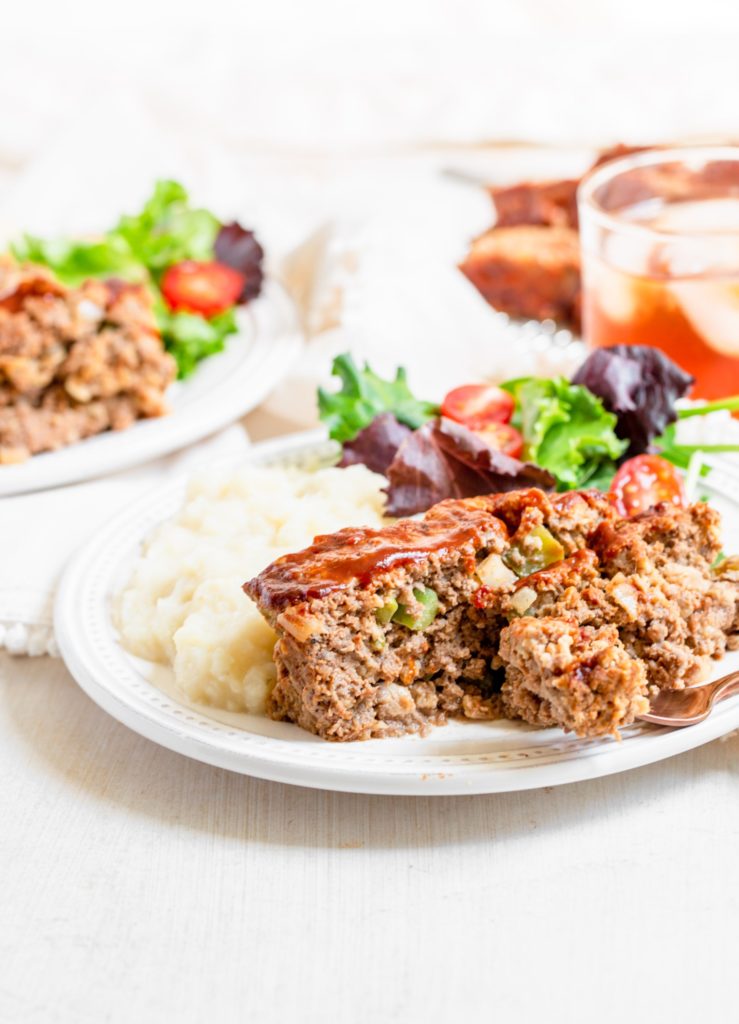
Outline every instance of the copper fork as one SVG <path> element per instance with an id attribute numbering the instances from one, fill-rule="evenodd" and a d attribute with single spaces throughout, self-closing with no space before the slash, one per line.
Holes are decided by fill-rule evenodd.
<path id="1" fill-rule="evenodd" d="M 649 711 L 638 717 L 642 720 L 660 725 L 680 728 L 697 724 L 705 720 L 710 714 L 715 704 L 734 695 L 739 694 L 739 671 L 735 671 L 713 682 L 680 690 L 662 690 L 651 702 Z"/>

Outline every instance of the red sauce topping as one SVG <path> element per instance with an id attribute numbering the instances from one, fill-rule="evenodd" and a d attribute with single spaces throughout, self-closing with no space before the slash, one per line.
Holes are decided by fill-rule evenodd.
<path id="1" fill-rule="evenodd" d="M 23 277 L 19 274 L 18 279 L 11 290 L 0 294 L 0 309 L 4 310 L 11 314 L 17 313 L 23 309 L 25 301 L 28 297 L 49 298 L 54 298 L 64 294 L 64 289 L 52 278 L 40 274 L 36 277 L 29 275 Z"/>
<path id="2" fill-rule="evenodd" d="M 506 528 L 481 501 L 477 508 L 464 501 L 449 501 L 436 506 L 421 520 L 403 520 L 383 530 L 364 528 L 347 528 L 331 535 L 317 537 L 311 546 L 300 552 L 284 556 L 273 563 L 257 577 L 243 586 L 247 594 L 265 608 L 277 609 L 323 596 L 345 588 L 355 581 L 365 587 L 375 575 L 428 557 L 431 553 L 457 549 L 468 544 L 479 547 L 497 537 L 502 543 L 507 537 Z"/>

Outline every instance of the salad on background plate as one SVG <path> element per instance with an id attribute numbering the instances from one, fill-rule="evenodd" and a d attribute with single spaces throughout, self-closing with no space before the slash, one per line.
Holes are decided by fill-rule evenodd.
<path id="1" fill-rule="evenodd" d="M 13 494 L 61 485 L 126 468 L 181 448 L 234 422 L 261 402 L 287 371 L 300 346 L 302 334 L 294 304 L 276 281 L 263 278 L 263 250 L 254 233 L 235 221 L 223 222 L 213 213 L 192 203 L 185 188 L 176 181 L 161 180 L 138 212 L 121 216 L 116 224 L 92 238 L 46 238 L 25 234 L 0 256 L 0 494 Z"/>
<path id="2" fill-rule="evenodd" d="M 254 233 L 236 222 L 222 223 L 211 211 L 191 205 L 187 190 L 175 180 L 158 180 L 152 194 L 137 214 L 123 215 L 116 225 L 94 239 L 44 239 L 27 234 L 10 247 L 18 262 L 47 266 L 61 283 L 75 288 L 90 278 L 117 278 L 146 285 L 152 297 L 156 319 L 165 347 L 175 358 L 180 379 L 189 376 L 201 360 L 223 349 L 226 337 L 237 332 L 236 309 L 261 294 L 264 252 Z"/>

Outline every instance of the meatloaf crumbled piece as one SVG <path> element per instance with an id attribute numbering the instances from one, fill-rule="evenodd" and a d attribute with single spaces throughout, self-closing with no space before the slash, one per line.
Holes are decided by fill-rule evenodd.
<path id="1" fill-rule="evenodd" d="M 144 287 L 117 281 L 86 280 L 79 288 L 66 289 L 45 269 L 35 266 L 19 266 L 7 259 L 0 262 L 0 463 L 18 462 L 38 452 L 56 449 L 109 429 L 123 429 L 142 417 L 159 416 L 167 410 L 164 394 L 177 373 L 173 358 L 165 352 L 154 317 L 150 296 Z"/>
<path id="2" fill-rule="evenodd" d="M 513 620 L 500 634 L 499 657 L 506 666 L 506 679 L 502 687 L 503 710 L 507 715 L 542 727 L 559 726 L 582 735 L 599 735 L 613 731 L 615 723 L 630 722 L 648 710 L 645 665 L 626 650 L 614 625 L 582 626 L 563 617 L 521 618 Z"/>
<path id="3" fill-rule="evenodd" d="M 419 520 L 401 520 L 383 530 L 349 529 L 318 538 L 310 548 L 279 559 L 243 587 L 278 633 L 274 654 L 278 678 L 267 709 L 272 717 L 292 721 L 329 740 L 351 740 L 421 732 L 454 716 L 474 718 L 514 717 L 541 726 L 558 726 L 584 737 L 617 733 L 647 709 L 649 689 L 682 687 L 701 678 L 710 662 L 735 643 L 738 624 L 739 574 L 732 559 L 723 573 L 711 568 L 719 548 L 719 514 L 701 502 L 685 510 L 664 504 L 632 519 L 620 519 L 606 497 L 596 491 L 548 495 L 535 489 L 440 503 Z"/>
<path id="4" fill-rule="evenodd" d="M 493 307 L 510 315 L 536 319 L 550 319 L 574 325 L 580 324 L 580 252 L 577 232 L 571 227 L 548 227 L 541 225 L 519 225 L 492 229 L 475 239 L 460 269 Z"/>
<path id="5" fill-rule="evenodd" d="M 722 656 L 732 635 L 736 632 L 737 583 L 710 570 L 720 549 L 718 513 L 702 502 L 685 509 L 666 504 L 633 518 L 603 520 L 589 536 L 587 547 L 544 569 L 517 580 L 509 591 L 487 592 L 476 600 L 509 619 L 517 613 L 532 617 L 563 617 L 583 626 L 598 626 L 606 622 L 617 626 L 625 649 L 644 663 L 650 685 L 663 689 L 675 689 L 701 682 L 710 670 L 711 660 Z"/>
<path id="6" fill-rule="evenodd" d="M 590 542 L 599 559 L 604 589 L 609 599 L 620 605 L 622 616 L 615 613 L 625 645 L 647 664 L 650 682 L 661 688 L 679 688 L 701 682 L 709 672 L 711 660 L 722 656 L 733 631 L 736 612 L 736 584 L 710 570 L 720 551 L 720 519 L 718 513 L 705 503 L 698 503 L 685 510 L 667 504 L 634 518 L 599 526 Z"/>

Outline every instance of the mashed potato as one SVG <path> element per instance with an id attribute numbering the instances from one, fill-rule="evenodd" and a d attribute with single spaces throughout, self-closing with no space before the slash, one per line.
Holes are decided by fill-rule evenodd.
<path id="1" fill-rule="evenodd" d="M 153 534 L 134 568 L 130 580 L 115 602 L 114 616 L 125 647 L 136 656 L 172 666 L 178 687 L 191 700 L 234 711 L 262 712 L 275 677 L 272 653 L 275 635 L 240 587 L 279 555 L 310 545 L 315 535 L 354 525 L 380 526 L 383 521 L 383 478 L 358 465 L 346 469 L 326 468 L 313 471 L 260 467 L 204 472 L 192 478 L 183 509 Z"/>

